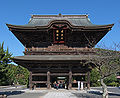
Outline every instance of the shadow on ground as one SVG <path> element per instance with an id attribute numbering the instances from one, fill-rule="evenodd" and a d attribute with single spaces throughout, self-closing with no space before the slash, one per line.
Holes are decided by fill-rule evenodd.
<path id="1" fill-rule="evenodd" d="M 109 93 L 109 96 L 119 96 L 119 98 L 120 98 L 120 94 L 114 93 Z"/>
<path id="2" fill-rule="evenodd" d="M 0 92 L 0 95 L 7 95 L 8 96 L 12 95 L 16 95 L 24 93 L 23 91 L 6 91 L 4 92 Z"/>
<path id="3" fill-rule="evenodd" d="M 81 98 L 102 98 L 102 95 L 98 95 L 90 93 L 73 93 L 76 97 Z"/>
<path id="4" fill-rule="evenodd" d="M 102 93 L 99 92 L 99 91 L 89 91 L 88 93 L 90 94 L 93 94 L 97 96 L 102 96 Z M 115 97 L 119 97 L 120 98 L 120 94 L 112 92 L 112 93 L 108 93 L 110 97 L 113 97 L 114 98 L 114 95 Z M 91 98 L 93 98 L 91 97 Z M 89 98 L 89 97 L 88 97 Z M 99 98 L 99 97 L 98 97 Z M 101 98 L 101 97 L 100 98 Z"/>

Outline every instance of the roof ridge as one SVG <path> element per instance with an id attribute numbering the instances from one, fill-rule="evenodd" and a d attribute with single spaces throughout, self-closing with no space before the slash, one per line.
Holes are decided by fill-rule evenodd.
<path id="1" fill-rule="evenodd" d="M 32 15 L 31 18 L 46 18 L 50 17 L 48 18 L 53 17 L 71 17 L 74 18 L 72 17 L 76 18 L 74 17 L 79 18 L 77 17 L 81 18 L 79 17 L 84 18 L 88 18 L 88 15 L 64 15 L 58 14 L 60 15 Z"/>

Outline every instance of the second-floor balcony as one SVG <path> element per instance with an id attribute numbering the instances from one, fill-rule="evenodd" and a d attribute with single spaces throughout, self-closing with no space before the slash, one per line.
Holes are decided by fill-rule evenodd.
<path id="1" fill-rule="evenodd" d="M 84 48 L 74 48 L 76 47 L 72 48 L 74 47 L 70 47 L 63 45 L 53 45 L 51 46 L 46 47 L 48 48 L 43 48 L 35 47 L 29 48 L 25 48 L 24 54 L 27 55 L 73 55 L 88 54 L 95 54 L 95 50 L 92 48 L 86 48 L 88 47 Z"/>

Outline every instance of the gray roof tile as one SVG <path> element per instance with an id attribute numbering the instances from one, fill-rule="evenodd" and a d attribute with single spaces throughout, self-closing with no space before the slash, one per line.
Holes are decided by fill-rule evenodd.
<path id="1" fill-rule="evenodd" d="M 26 55 L 24 56 L 18 56 L 14 57 L 14 60 L 41 60 L 39 61 L 44 60 L 42 61 L 46 60 L 50 60 L 48 61 L 56 60 L 54 61 L 59 60 L 83 60 L 95 58 L 96 58 L 100 57 L 96 55 Z"/>
<path id="2" fill-rule="evenodd" d="M 48 25 L 51 21 L 58 20 L 65 20 L 69 21 L 72 25 L 77 26 L 91 26 L 95 25 L 91 23 L 88 17 L 80 17 L 83 15 L 75 16 L 71 17 L 73 16 L 67 16 L 61 17 L 63 16 L 56 16 L 58 17 L 54 16 L 51 17 L 47 16 L 49 17 L 38 15 L 34 17 L 31 17 L 31 18 L 28 24 L 25 25 L 28 26 L 44 26 Z"/>

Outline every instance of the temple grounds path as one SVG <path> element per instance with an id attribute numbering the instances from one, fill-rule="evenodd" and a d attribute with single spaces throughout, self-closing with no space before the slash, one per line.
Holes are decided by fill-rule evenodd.
<path id="1" fill-rule="evenodd" d="M 44 90 L 46 89 L 34 90 L 30 90 L 25 88 L 17 87 L 18 88 L 14 87 L 0 87 L 0 94 L 4 94 L 7 95 L 7 98 L 101 98 L 102 96 L 101 97 L 102 92 L 102 88 L 101 87 L 97 87 L 91 88 L 92 89 L 85 91 L 87 90 L 73 90 L 57 89 L 59 90 L 54 89 L 46 90 L 48 89 Z M 118 87 L 108 87 L 109 94 L 109 98 L 120 98 L 120 88 Z"/>

